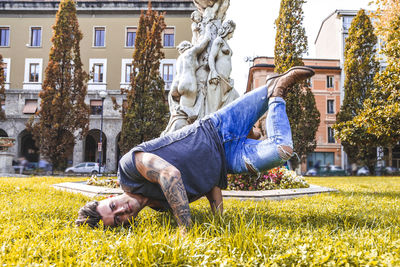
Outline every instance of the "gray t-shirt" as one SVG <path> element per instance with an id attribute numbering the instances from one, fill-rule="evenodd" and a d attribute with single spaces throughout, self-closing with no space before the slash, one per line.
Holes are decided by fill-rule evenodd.
<path id="1" fill-rule="evenodd" d="M 137 193 L 153 199 L 159 200 L 166 210 L 169 206 L 159 185 L 148 181 L 139 173 L 135 165 L 134 152 L 147 152 L 155 154 L 159 156 L 174 166 L 179 170 L 188 196 L 189 203 L 203 196 L 207 193 L 215 186 L 225 189 L 227 187 L 225 154 L 221 139 L 211 120 L 206 118 L 167 135 L 141 144 L 135 147 L 122 157 L 119 163 L 119 168 L 118 175 L 121 187 L 126 192 Z"/>

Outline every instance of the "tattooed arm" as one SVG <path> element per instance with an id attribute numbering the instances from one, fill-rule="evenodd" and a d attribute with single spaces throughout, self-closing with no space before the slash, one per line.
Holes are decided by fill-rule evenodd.
<path id="1" fill-rule="evenodd" d="M 222 215 L 223 211 L 223 200 L 221 190 L 219 187 L 215 186 L 214 186 L 212 190 L 208 193 L 207 192 L 206 196 L 209 201 L 212 212 L 213 212 L 214 215 L 216 212 Z"/>
<path id="2" fill-rule="evenodd" d="M 181 176 L 180 171 L 175 167 L 157 155 L 151 153 L 137 152 L 135 155 L 135 163 L 138 170 L 146 179 L 153 183 L 158 183 L 160 186 L 166 198 L 179 225 L 188 227 L 192 224 L 191 218 L 189 204 L 185 188 Z"/>

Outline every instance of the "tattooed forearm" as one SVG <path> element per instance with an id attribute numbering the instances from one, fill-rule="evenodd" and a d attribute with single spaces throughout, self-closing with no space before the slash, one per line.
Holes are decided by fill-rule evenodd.
<path id="1" fill-rule="evenodd" d="M 151 182 L 156 183 L 159 181 L 160 176 L 159 172 L 158 172 L 154 170 L 148 170 L 146 173 Z"/>
<path id="2" fill-rule="evenodd" d="M 177 219 L 179 225 L 183 225 L 187 227 L 191 226 L 191 217 L 188 199 L 186 193 L 181 177 L 177 176 L 172 176 L 168 178 L 160 177 L 160 185 L 171 208 L 174 214 Z"/>
<path id="3" fill-rule="evenodd" d="M 187 227 L 191 225 L 191 217 L 187 195 L 179 170 L 168 162 L 156 155 L 149 153 L 137 153 L 135 160 L 136 166 L 141 174 L 145 176 L 145 178 L 151 182 L 159 184 L 175 216 L 179 225 Z"/>

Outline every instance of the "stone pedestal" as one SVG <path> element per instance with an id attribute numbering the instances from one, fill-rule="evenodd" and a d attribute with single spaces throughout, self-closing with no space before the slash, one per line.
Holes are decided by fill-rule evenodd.
<path id="1" fill-rule="evenodd" d="M 14 170 L 12 166 L 12 160 L 14 156 L 14 154 L 7 151 L 0 151 L 0 174 L 3 173 L 14 173 Z"/>

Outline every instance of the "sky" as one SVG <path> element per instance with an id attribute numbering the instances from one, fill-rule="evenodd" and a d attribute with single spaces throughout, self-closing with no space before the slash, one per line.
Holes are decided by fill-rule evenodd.
<path id="1" fill-rule="evenodd" d="M 231 77 L 235 82 L 235 88 L 240 94 L 244 93 L 247 82 L 248 72 L 252 62 L 245 62 L 245 57 L 264 56 L 274 57 L 274 51 L 275 32 L 274 23 L 279 14 L 280 0 L 232 0 L 227 13 L 227 19 L 231 19 L 235 21 L 236 25 L 236 29 L 232 38 L 228 43 L 233 51 L 232 62 L 232 72 Z M 304 16 L 303 27 L 304 25 L 308 39 L 308 43 L 309 49 L 308 58 L 315 58 L 315 53 L 314 42 L 320 28 L 322 21 L 336 10 L 340 9 L 357 10 L 361 8 L 372 10 L 373 6 L 368 5 L 371 0 L 308 0 L 303 6 Z"/>

